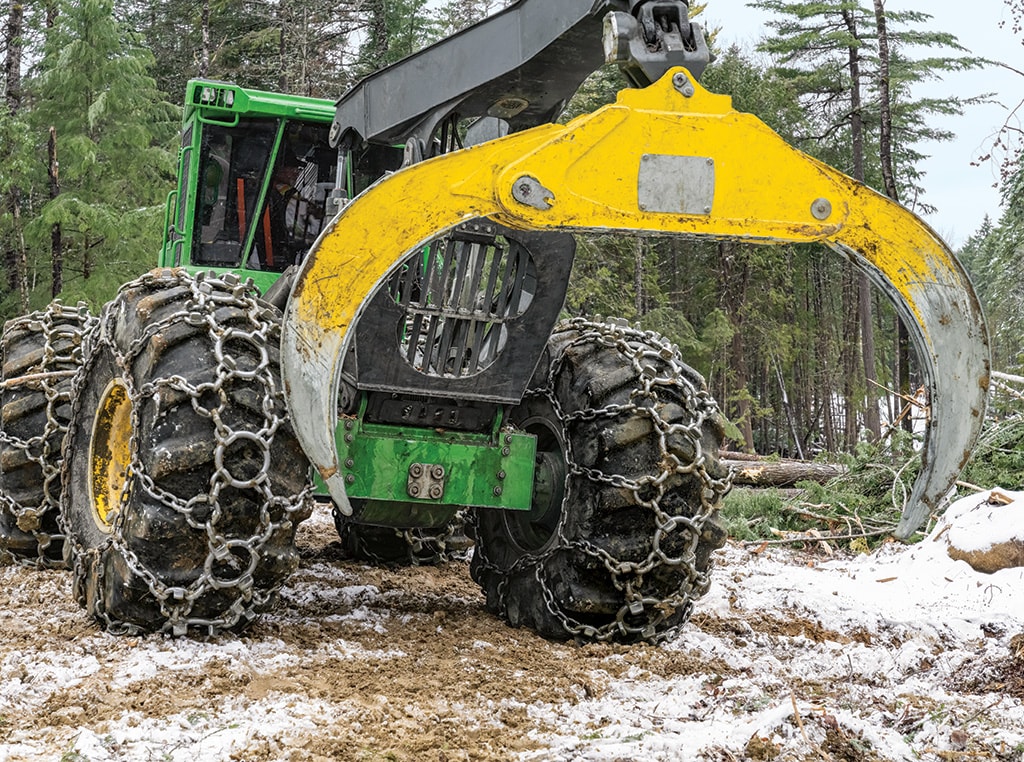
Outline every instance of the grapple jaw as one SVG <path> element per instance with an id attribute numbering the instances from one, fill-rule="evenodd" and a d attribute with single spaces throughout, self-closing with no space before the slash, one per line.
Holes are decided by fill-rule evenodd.
<path id="1" fill-rule="evenodd" d="M 898 256 L 898 261 L 883 261 L 848 247 L 859 244 L 855 240 L 830 245 L 857 265 L 893 302 L 915 346 L 928 392 L 928 417 L 920 472 L 894 533 L 900 540 L 909 538 L 943 502 L 968 460 L 983 424 L 988 392 L 990 365 L 987 336 L 980 305 L 963 269 L 937 236 L 918 221 L 915 236 L 908 227 L 899 228 L 906 237 L 877 242 L 888 247 L 895 244 L 911 247 L 919 256 Z M 865 229 L 855 236 L 865 246 L 876 234 Z M 895 211 L 903 209 L 887 201 Z"/>
<path id="2" fill-rule="evenodd" d="M 755 117 L 733 111 L 730 98 L 707 93 L 684 69 L 677 69 L 649 88 L 621 92 L 616 103 L 564 125 L 539 127 L 409 167 L 381 181 L 349 204 L 322 234 L 298 276 L 286 312 L 282 349 L 286 391 L 297 435 L 343 512 L 349 507 L 333 439 L 338 384 L 353 325 L 367 299 L 411 253 L 440 234 L 471 218 L 488 217 L 511 228 L 693 235 L 761 243 L 822 242 L 863 270 L 889 297 L 908 326 L 928 388 L 930 417 L 924 445 L 924 464 L 895 534 L 907 539 L 942 502 L 967 460 L 983 424 L 990 368 L 987 336 L 980 305 L 964 269 L 936 234 L 906 209 L 791 147 Z"/>

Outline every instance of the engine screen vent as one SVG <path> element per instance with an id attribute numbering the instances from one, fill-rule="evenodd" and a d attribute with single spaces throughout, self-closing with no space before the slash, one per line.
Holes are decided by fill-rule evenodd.
<path id="1" fill-rule="evenodd" d="M 524 314 L 534 299 L 537 287 L 537 270 L 529 251 L 521 244 L 498 235 L 493 227 L 478 224 L 460 228 L 409 258 L 389 284 L 389 293 L 405 315 L 397 327 L 400 356 L 415 370 L 429 376 L 452 378 L 473 376 L 492 366 L 508 343 L 508 323 Z"/>

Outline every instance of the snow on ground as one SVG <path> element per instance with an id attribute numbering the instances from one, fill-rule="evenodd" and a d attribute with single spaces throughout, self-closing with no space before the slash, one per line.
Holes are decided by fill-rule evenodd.
<path id="1" fill-rule="evenodd" d="M 661 647 L 553 644 L 487 615 L 463 562 L 434 569 L 382 570 L 340 561 L 332 551 L 330 517 L 319 513 L 304 528 L 305 563 L 282 592 L 281 605 L 246 635 L 199 640 L 112 637 L 96 629 L 72 601 L 67 573 L 0 567 L 0 762 L 31 760 L 402 760 L 935 760 L 986 759 L 1024 762 L 1024 567 L 984 575 L 946 554 L 946 535 L 966 532 L 977 547 L 1008 534 L 1006 521 L 937 527 L 927 540 L 909 547 L 893 543 L 870 555 L 853 556 L 775 546 L 748 548 L 732 543 L 718 557 L 712 591 L 699 603 L 692 622 Z M 979 495 L 947 512 L 954 522 L 985 498 Z"/>
<path id="2" fill-rule="evenodd" d="M 702 655 L 709 663 L 720 658 L 735 674 L 671 681 L 630 679 L 616 683 L 606 697 L 563 708 L 566 732 L 551 740 L 550 748 L 528 758 L 543 759 L 555 748 L 563 759 L 694 759 L 716 748 L 725 756 L 771 758 L 771 754 L 816 752 L 841 758 L 866 758 L 868 748 L 880 759 L 973 758 L 1024 760 L 1024 708 L 1020 699 L 995 693 L 983 697 L 959 695 L 963 681 L 975 680 L 986 661 L 998 661 L 1012 635 L 1024 633 L 1024 568 L 984 575 L 949 557 L 943 535 L 952 529 L 971 533 L 975 548 L 1015 536 L 1006 524 L 950 525 L 943 521 L 924 542 L 912 547 L 892 543 L 874 554 L 795 565 L 791 553 L 770 551 L 754 555 L 732 546 L 719 563 L 719 583 L 699 607 L 692 627 L 665 648 Z M 948 512 L 952 520 L 986 499 L 984 495 L 962 500 Z M 701 627 L 702 615 L 730 624 L 717 633 Z M 759 614 L 779 621 L 779 628 L 750 621 Z M 1024 658 L 1016 666 L 1024 672 Z"/>

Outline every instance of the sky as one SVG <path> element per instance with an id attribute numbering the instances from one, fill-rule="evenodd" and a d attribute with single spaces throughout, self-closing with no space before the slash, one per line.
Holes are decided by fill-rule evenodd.
<path id="1" fill-rule="evenodd" d="M 1000 215 L 1000 195 L 995 186 L 999 169 L 990 162 L 972 167 L 972 162 L 991 148 L 993 138 L 1012 109 L 1024 100 L 1024 77 L 1000 67 L 987 67 L 980 70 L 947 74 L 942 81 L 928 83 L 919 95 L 935 97 L 954 94 L 964 98 L 994 92 L 994 103 L 972 107 L 966 115 L 933 120 L 933 125 L 956 133 L 956 139 L 947 142 L 922 144 L 919 148 L 931 157 L 923 164 L 925 200 L 938 210 L 923 218 L 956 250 L 979 227 L 987 213 L 996 222 Z M 982 0 L 966 4 L 959 0 L 888 0 L 886 10 L 923 10 L 933 16 L 933 30 L 953 33 L 972 54 L 1000 61 L 1024 71 L 1024 46 L 1020 37 L 1012 34 L 1010 12 L 1003 0 Z M 706 0 L 707 6 L 700 20 L 708 28 L 720 27 L 719 44 L 724 48 L 734 43 L 751 52 L 766 28 L 765 23 L 769 16 L 763 11 L 747 7 L 748 0 Z M 1023 108 L 1018 115 L 1018 123 L 1024 120 Z M 1000 21 L 1008 22 L 1000 29 Z"/>

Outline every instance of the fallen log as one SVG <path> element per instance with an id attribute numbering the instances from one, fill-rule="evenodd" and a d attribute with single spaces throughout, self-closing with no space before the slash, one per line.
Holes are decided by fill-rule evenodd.
<path id="1" fill-rule="evenodd" d="M 843 465 L 822 463 L 790 459 L 767 459 L 743 453 L 723 452 L 720 456 L 721 463 L 734 470 L 733 484 L 738 484 L 765 487 L 789 487 L 801 481 L 809 481 L 823 483 L 847 473 L 848 469 Z"/>

